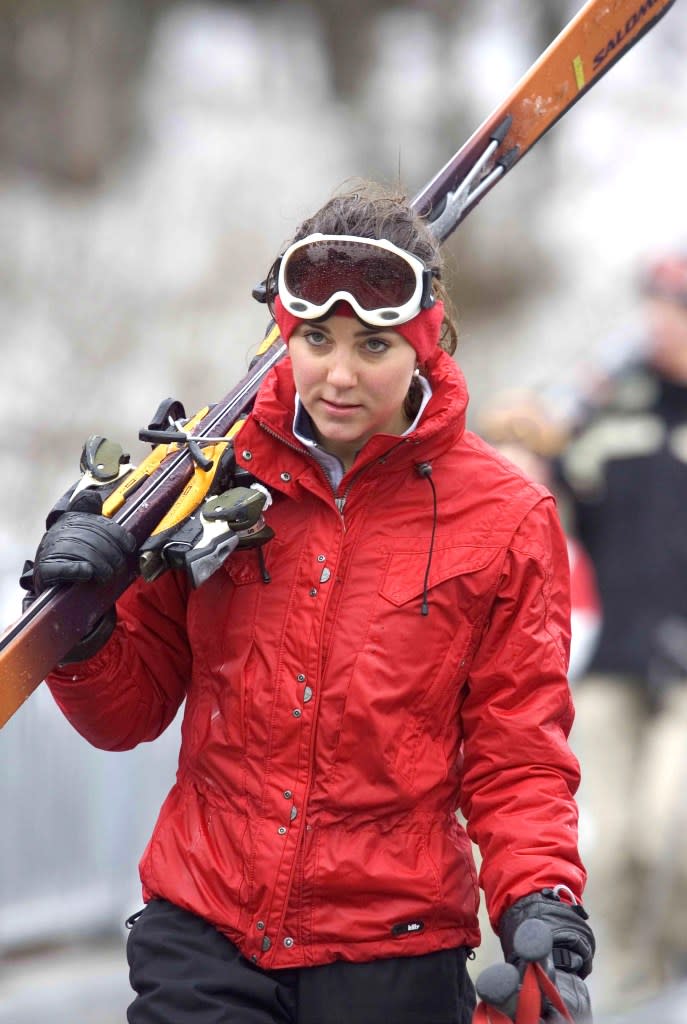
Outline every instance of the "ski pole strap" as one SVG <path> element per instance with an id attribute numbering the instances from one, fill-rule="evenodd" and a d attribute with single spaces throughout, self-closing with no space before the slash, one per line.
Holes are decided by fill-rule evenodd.
<path id="1" fill-rule="evenodd" d="M 558 990 L 538 961 L 527 964 L 524 972 L 518 1000 L 518 1005 L 514 1024 L 539 1024 L 542 1016 L 544 999 L 555 1009 L 564 1021 L 574 1024 L 573 1019 L 565 1005 Z"/>
<path id="2" fill-rule="evenodd" d="M 473 1014 L 472 1024 L 513 1024 L 512 1019 L 494 1007 L 486 1003 L 481 1001 L 477 1006 Z"/>
<path id="3" fill-rule="evenodd" d="M 574 1022 L 558 990 L 541 963 L 534 961 L 526 964 L 521 981 L 515 968 L 508 964 L 495 964 L 481 972 L 476 983 L 479 1001 L 472 1018 L 472 1024 L 540 1024 L 543 1014 L 551 1008 L 558 1012 L 557 1021 Z"/>

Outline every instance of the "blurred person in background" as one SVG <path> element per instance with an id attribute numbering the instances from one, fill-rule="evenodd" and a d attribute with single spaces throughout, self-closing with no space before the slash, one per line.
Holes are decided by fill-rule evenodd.
<path id="1" fill-rule="evenodd" d="M 605 967 L 599 978 L 611 1006 L 626 993 L 647 994 L 687 972 L 687 713 L 687 253 L 669 254 L 647 266 L 641 280 L 645 321 L 645 343 L 638 357 L 598 388 L 560 461 L 562 481 L 569 494 L 575 529 L 594 562 L 603 610 L 600 638 L 586 677 L 577 685 L 574 748 L 586 766 L 581 800 L 590 813 L 594 831 L 586 854 L 590 864 L 589 902 L 598 921 Z"/>
<path id="2" fill-rule="evenodd" d="M 336 196 L 301 227 L 266 277 L 265 292 L 289 353 L 263 381 L 252 412 L 235 439 L 235 463 L 272 491 L 267 517 L 274 539 L 238 550 L 195 591 L 181 570 L 133 584 L 114 609 L 47 680 L 53 695 L 72 725 L 94 745 L 117 751 L 157 738 L 186 700 L 178 774 L 140 864 L 145 906 L 132 922 L 128 945 L 131 983 L 137 994 L 127 1013 L 130 1024 L 242 1024 L 468 1024 L 475 1002 L 466 962 L 478 940 L 478 881 L 467 834 L 455 816 L 459 805 L 482 857 L 481 878 L 490 918 L 507 958 L 517 963 L 513 937 L 519 923 L 535 917 L 552 927 L 557 984 L 576 1021 L 589 1020 L 588 976 L 595 942 L 581 902 L 586 875 L 577 850 L 577 761 L 567 743 L 573 709 L 566 675 L 569 639 L 568 558 L 553 498 L 465 428 L 467 386 L 454 360 L 456 325 L 445 301 L 438 244 L 404 200 L 367 186 Z M 31 575 L 35 593 L 60 582 L 107 578 L 132 551 L 133 539 L 121 526 L 91 511 L 72 509 L 54 521 L 39 545 Z"/>
<path id="3" fill-rule="evenodd" d="M 557 493 L 556 462 L 568 439 L 568 425 L 556 417 L 543 399 L 532 391 L 505 391 L 498 394 L 479 411 L 476 431 L 531 479 L 545 487 L 555 495 L 566 538 L 570 570 L 571 640 L 568 680 L 572 684 L 586 671 L 598 640 L 601 612 L 595 570 L 589 554 L 573 532 L 564 495 Z"/>

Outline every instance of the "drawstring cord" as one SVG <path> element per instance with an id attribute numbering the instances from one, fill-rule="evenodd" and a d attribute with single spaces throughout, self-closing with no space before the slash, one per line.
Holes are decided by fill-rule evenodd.
<path id="1" fill-rule="evenodd" d="M 426 617 L 429 613 L 428 595 L 429 585 L 429 578 L 435 541 L 438 513 L 437 497 L 436 488 L 432 478 L 432 467 L 430 462 L 423 462 L 416 465 L 416 470 L 419 476 L 428 481 L 432 492 L 433 505 L 432 528 L 428 555 L 423 584 L 423 594 L 421 608 L 421 614 Z M 257 546 L 257 555 L 262 578 L 264 583 L 271 583 L 271 578 L 265 562 L 262 546 Z"/>
<path id="2" fill-rule="evenodd" d="M 432 478 L 432 468 L 431 463 L 427 462 L 416 464 L 416 470 L 421 477 L 427 480 L 432 490 L 433 508 L 432 529 L 428 556 L 423 585 L 423 596 L 421 608 L 421 614 L 427 616 L 429 612 L 428 598 L 429 580 L 436 530 L 438 513 L 436 488 Z"/>
<path id="3" fill-rule="evenodd" d="M 267 584 L 271 582 L 271 577 L 267 569 L 262 546 L 258 546 L 257 552 L 260 570 L 263 582 Z"/>

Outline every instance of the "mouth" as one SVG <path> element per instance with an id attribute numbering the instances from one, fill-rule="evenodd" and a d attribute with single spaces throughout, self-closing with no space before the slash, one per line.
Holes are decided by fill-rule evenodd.
<path id="1" fill-rule="evenodd" d="M 320 402 L 323 408 L 328 412 L 334 415 L 349 415 L 361 408 L 362 407 L 358 404 L 333 402 L 325 399 L 320 399 Z"/>

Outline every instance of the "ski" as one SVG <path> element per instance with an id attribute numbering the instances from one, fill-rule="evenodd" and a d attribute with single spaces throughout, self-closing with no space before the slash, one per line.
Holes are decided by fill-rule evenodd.
<path id="1" fill-rule="evenodd" d="M 522 77 L 508 96 L 413 200 L 414 208 L 429 220 L 437 237 L 444 240 L 494 186 L 592 86 L 654 26 L 673 4 L 672 0 L 589 0 Z"/>
<path id="2" fill-rule="evenodd" d="M 435 236 L 443 243 L 467 215 L 564 113 L 663 16 L 675 0 L 589 0 L 523 77 L 510 94 L 411 202 L 416 211 L 426 218 Z M 160 441 L 139 468 L 129 469 L 124 458 L 112 454 L 110 443 L 101 438 L 90 438 L 85 450 L 91 449 L 78 490 L 103 488 L 103 511 L 131 531 L 140 549 L 146 544 L 145 557 L 155 563 L 155 552 L 150 550 L 150 539 L 162 530 L 171 530 L 188 519 L 212 491 L 212 467 L 230 446 L 232 435 L 249 412 L 263 377 L 285 355 L 286 348 L 274 326 L 261 346 L 248 374 L 217 404 L 188 421 L 179 416 L 179 403 L 168 404 L 166 419 L 140 434 L 144 439 Z M 5 724 L 51 670 L 141 573 L 145 576 L 149 562 L 134 555 L 123 574 L 106 586 L 83 584 L 55 587 L 43 593 L 0 637 L 0 728 Z M 99 460 L 104 450 L 110 467 L 103 474 Z"/>

